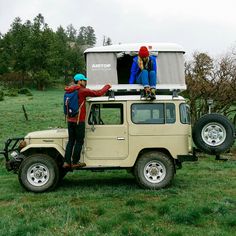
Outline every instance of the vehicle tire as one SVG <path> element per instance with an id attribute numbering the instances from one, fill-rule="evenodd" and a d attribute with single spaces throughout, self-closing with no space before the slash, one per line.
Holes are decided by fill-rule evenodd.
<path id="1" fill-rule="evenodd" d="M 51 190 L 55 188 L 59 180 L 59 169 L 57 164 L 55 160 L 51 157 L 47 155 L 43 154 L 35 154 L 30 156 L 29 156 L 23 160 L 20 166 L 18 176 L 20 184 L 27 190 L 29 191 L 36 192 L 43 192 Z"/>
<path id="2" fill-rule="evenodd" d="M 153 152 L 148 152 L 143 154 L 137 161 L 135 165 L 134 172 L 137 181 L 140 186 L 144 188 L 151 189 L 160 189 L 165 187 L 169 185 L 172 180 L 174 176 L 175 170 L 174 164 L 170 157 L 167 155 L 161 152 L 151 151 Z"/>
<path id="3" fill-rule="evenodd" d="M 203 116 L 198 120 L 193 128 L 193 135 L 192 133 L 193 140 L 196 146 L 205 153 L 215 155 L 213 154 L 218 154 L 222 153 L 226 151 L 233 145 L 234 141 L 234 137 L 235 129 L 232 123 L 224 116 L 220 114 L 212 113 L 214 114 L 208 114 Z"/>

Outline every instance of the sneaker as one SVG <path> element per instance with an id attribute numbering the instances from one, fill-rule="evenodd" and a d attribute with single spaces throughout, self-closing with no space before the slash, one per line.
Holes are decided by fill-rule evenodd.
<path id="1" fill-rule="evenodd" d="M 69 168 L 71 168 L 71 164 L 69 164 L 65 162 L 62 167 L 66 169 Z"/>
<path id="2" fill-rule="evenodd" d="M 83 163 L 80 162 L 76 164 L 72 164 L 72 168 L 81 168 L 87 166 L 85 165 L 87 164 Z"/>

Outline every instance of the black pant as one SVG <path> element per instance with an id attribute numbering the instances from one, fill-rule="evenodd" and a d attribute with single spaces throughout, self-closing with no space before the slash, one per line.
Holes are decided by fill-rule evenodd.
<path id="1" fill-rule="evenodd" d="M 85 131 L 85 122 L 80 122 L 79 124 L 72 122 L 68 122 L 68 128 L 69 140 L 66 148 L 65 157 L 65 161 L 69 164 L 71 164 L 71 158 L 73 162 L 73 164 L 77 164 L 80 159 L 80 155 L 84 141 Z"/>

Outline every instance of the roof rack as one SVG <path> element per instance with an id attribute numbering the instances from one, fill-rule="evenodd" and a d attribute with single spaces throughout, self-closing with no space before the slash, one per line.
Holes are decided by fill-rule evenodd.
<path id="1" fill-rule="evenodd" d="M 112 85 L 112 88 L 109 90 L 108 95 L 110 98 L 114 98 L 116 94 L 117 95 L 121 96 L 124 95 L 141 95 L 142 98 L 144 88 L 142 85 L 136 84 L 120 84 L 118 85 Z M 172 97 L 177 97 L 179 93 L 185 90 L 186 90 L 186 85 L 172 84 L 157 84 L 156 87 L 156 94 L 161 95 L 172 95 Z M 100 89 L 104 86 L 102 85 L 89 85 L 87 86 L 89 89 L 96 90 Z"/>

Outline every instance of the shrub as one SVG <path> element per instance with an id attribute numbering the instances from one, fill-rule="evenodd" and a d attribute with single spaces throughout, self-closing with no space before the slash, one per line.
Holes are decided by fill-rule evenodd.
<path id="1" fill-rule="evenodd" d="M 18 94 L 25 94 L 27 96 L 33 96 L 33 95 L 29 89 L 27 88 L 22 88 L 18 90 Z"/>
<path id="2" fill-rule="evenodd" d="M 18 90 L 16 89 L 11 89 L 7 91 L 6 96 L 14 97 L 18 96 Z"/>
<path id="3" fill-rule="evenodd" d="M 52 83 L 52 78 L 49 73 L 45 70 L 40 70 L 39 72 L 35 73 L 33 77 L 34 81 L 36 84 L 37 89 L 41 91 L 42 91 L 48 86 Z"/>

